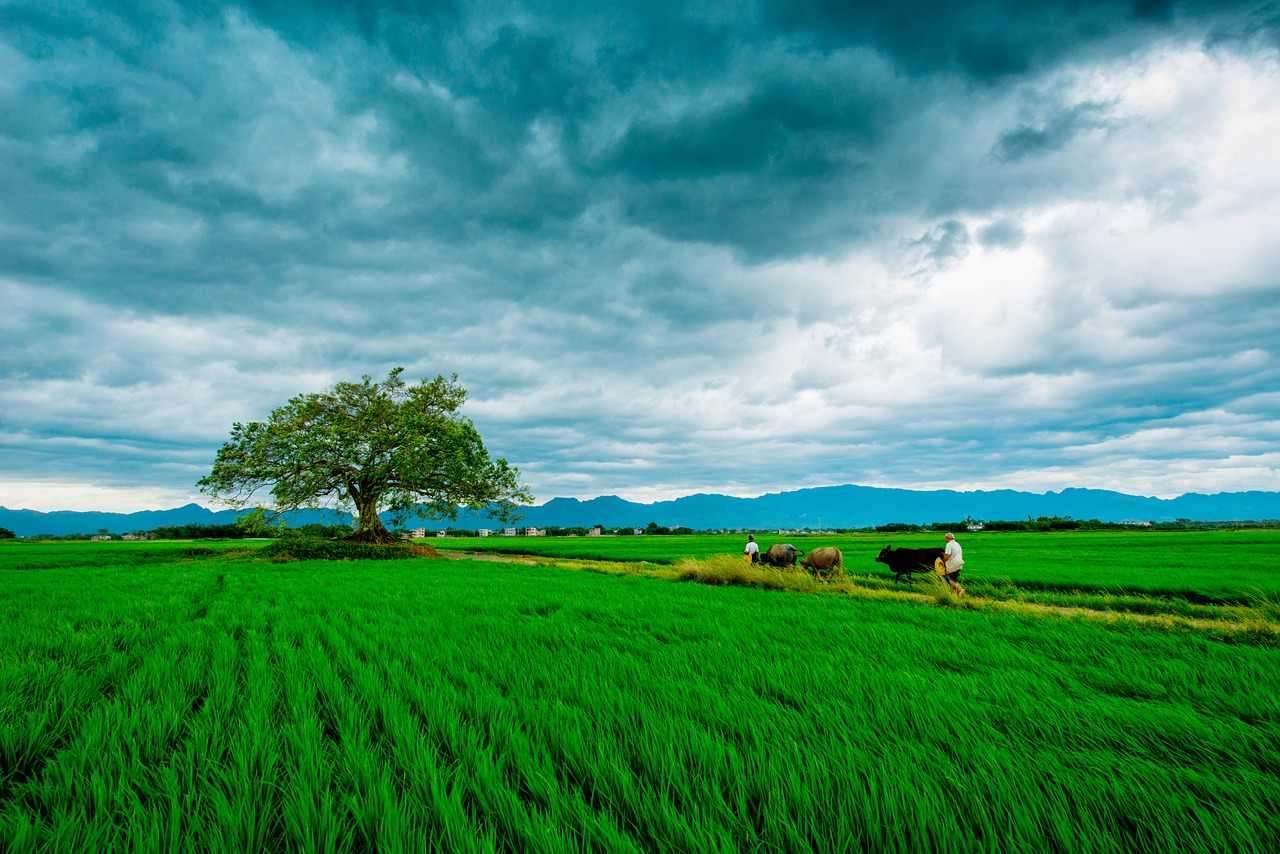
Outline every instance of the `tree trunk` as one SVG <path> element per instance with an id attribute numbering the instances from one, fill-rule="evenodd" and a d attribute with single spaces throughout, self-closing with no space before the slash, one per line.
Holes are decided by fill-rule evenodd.
<path id="1" fill-rule="evenodd" d="M 390 544 L 397 541 L 382 523 L 377 512 L 378 503 L 377 498 L 362 495 L 354 498 L 359 514 L 359 524 L 357 530 L 345 539 L 349 541 L 380 544 Z"/>

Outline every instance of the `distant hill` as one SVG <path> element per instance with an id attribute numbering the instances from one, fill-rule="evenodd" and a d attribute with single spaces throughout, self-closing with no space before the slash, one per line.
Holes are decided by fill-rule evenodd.
<path id="1" fill-rule="evenodd" d="M 43 512 L 28 510 L 12 510 L 0 506 L 0 526 L 11 530 L 21 538 L 40 535 L 63 536 L 79 534 L 96 534 L 101 528 L 117 534 L 151 530 L 163 526 L 233 524 L 237 517 L 237 510 L 214 511 L 193 503 L 178 508 L 130 513 L 63 511 Z M 348 521 L 350 516 L 329 511 L 301 511 L 290 517 L 294 524 L 337 524 Z"/>
<path id="2" fill-rule="evenodd" d="M 1054 516 L 1115 522 L 1136 521 L 1168 522 L 1183 518 L 1199 521 L 1271 520 L 1280 518 L 1280 492 L 1252 492 L 1205 495 L 1191 493 L 1171 499 L 1136 496 L 1106 490 L 1074 489 L 1038 494 L 1009 490 L 960 492 L 947 490 L 923 491 L 842 485 L 769 494 L 749 499 L 719 495 L 697 494 L 669 501 L 641 504 L 610 495 L 585 501 L 558 497 L 538 506 L 527 508 L 521 526 L 643 527 L 651 521 L 670 528 L 677 525 L 698 529 L 840 528 L 863 527 L 899 522 L 925 524 L 937 521 L 1019 519 Z M 496 526 L 482 517 L 470 516 L 457 527 Z"/>
<path id="3" fill-rule="evenodd" d="M 1039 494 L 1008 490 L 959 492 L 947 490 L 923 491 L 845 485 L 804 489 L 747 498 L 700 493 L 669 501 L 637 504 L 612 495 L 592 499 L 554 498 L 544 504 L 526 508 L 520 526 L 555 527 L 644 527 L 651 521 L 667 527 L 683 526 L 695 529 L 850 528 L 901 522 L 918 524 L 971 518 L 983 520 L 1054 516 L 1115 522 L 1134 521 L 1168 522 L 1183 518 L 1198 521 L 1280 520 L 1280 491 L 1204 494 L 1189 493 L 1169 500 L 1103 490 L 1073 489 Z M 175 509 L 124 514 L 99 512 L 9 510 L 0 506 L 0 525 L 21 536 L 91 534 L 104 528 L 116 534 L 151 529 L 164 525 L 227 524 L 235 520 L 234 510 L 213 511 L 194 503 Z M 351 517 L 329 511 L 303 511 L 294 517 L 294 524 L 348 522 Z M 451 528 L 499 528 L 503 525 L 480 514 L 463 513 Z M 445 527 L 445 523 L 424 519 L 417 523 L 429 528 Z"/>

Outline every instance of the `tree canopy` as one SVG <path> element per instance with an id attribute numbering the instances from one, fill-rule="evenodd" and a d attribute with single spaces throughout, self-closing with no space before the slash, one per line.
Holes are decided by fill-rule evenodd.
<path id="1" fill-rule="evenodd" d="M 472 422 L 458 413 L 468 394 L 458 383 L 456 374 L 408 386 L 401 378 L 403 368 L 396 367 L 384 382 L 375 382 L 366 374 L 359 383 L 343 382 L 322 393 L 299 395 L 271 413 L 267 421 L 233 424 L 229 441 L 218 450 L 212 472 L 197 483 L 201 490 L 222 503 L 244 508 L 261 489 L 269 487 L 275 509 L 281 512 L 317 505 L 353 510 L 360 523 L 352 539 L 371 542 L 389 542 L 393 539 L 378 515 L 388 510 L 399 524 L 413 511 L 436 518 L 456 519 L 460 506 L 483 511 L 506 521 L 515 520 L 517 505 L 533 503 L 533 496 L 519 480 L 519 471 L 502 458 L 492 460 Z"/>

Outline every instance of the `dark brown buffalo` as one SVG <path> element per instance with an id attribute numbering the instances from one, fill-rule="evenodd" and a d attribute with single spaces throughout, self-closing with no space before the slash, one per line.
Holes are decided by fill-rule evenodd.
<path id="1" fill-rule="evenodd" d="M 821 547 L 812 550 L 801 562 L 800 566 L 809 569 L 813 574 L 815 578 L 830 577 L 842 573 L 843 558 L 842 553 L 837 547 Z"/>
<path id="2" fill-rule="evenodd" d="M 894 548 L 886 546 L 874 560 L 886 564 L 893 573 L 895 582 L 905 579 L 910 583 L 912 573 L 927 573 L 935 571 L 935 560 L 943 557 L 944 548 Z"/>
<path id="3" fill-rule="evenodd" d="M 792 544 L 774 544 L 761 554 L 761 563 L 776 567 L 795 567 L 798 557 L 801 553 Z"/>

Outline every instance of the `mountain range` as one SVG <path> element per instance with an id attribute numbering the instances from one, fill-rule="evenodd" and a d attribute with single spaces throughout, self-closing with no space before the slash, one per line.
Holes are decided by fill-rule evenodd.
<path id="1" fill-rule="evenodd" d="M 667 501 L 636 503 L 611 495 L 591 499 L 555 498 L 543 504 L 524 508 L 520 526 L 553 527 L 645 527 L 650 521 L 666 527 L 683 526 L 697 530 L 798 528 L 823 529 L 863 527 L 899 522 L 919 524 L 963 520 L 1014 520 L 1044 516 L 1107 521 L 1256 521 L 1280 519 L 1280 492 L 1190 493 L 1169 499 L 1131 495 L 1112 491 L 1074 488 L 1040 494 L 1011 490 L 978 491 L 914 490 L 844 485 L 810 488 L 746 498 L 701 493 Z M 0 525 L 20 536 L 90 534 L 103 529 L 119 534 L 153 529 L 160 526 L 228 524 L 236 519 L 236 510 L 214 511 L 195 503 L 178 508 L 130 513 L 12 510 L 0 506 Z M 317 510 L 294 513 L 291 524 L 337 524 L 351 520 L 346 514 Z M 465 511 L 447 526 L 459 528 L 500 528 L 504 525 L 486 516 Z M 422 519 L 408 527 L 443 528 L 446 523 Z"/>

